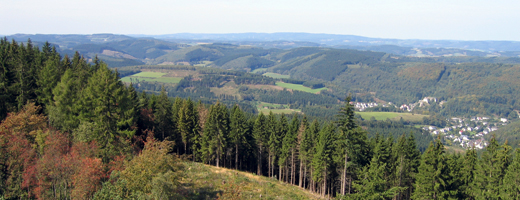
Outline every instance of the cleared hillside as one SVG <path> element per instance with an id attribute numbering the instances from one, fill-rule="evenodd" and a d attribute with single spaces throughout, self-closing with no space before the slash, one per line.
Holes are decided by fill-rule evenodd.
<path id="1" fill-rule="evenodd" d="M 274 179 L 262 176 L 258 176 L 251 173 L 223 168 L 192 162 L 183 162 L 184 168 L 181 184 L 180 193 L 187 199 L 215 199 L 220 197 L 222 199 L 306 199 L 319 199 L 320 196 L 293 185 L 287 184 Z"/>

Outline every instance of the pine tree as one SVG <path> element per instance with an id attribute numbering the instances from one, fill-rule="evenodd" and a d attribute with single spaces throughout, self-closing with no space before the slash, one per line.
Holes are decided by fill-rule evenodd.
<path id="1" fill-rule="evenodd" d="M 52 91 L 56 86 L 59 82 L 60 78 L 58 71 L 60 67 L 60 59 L 58 55 L 54 55 L 47 60 L 43 69 L 38 74 L 37 84 L 39 88 L 38 93 L 38 101 L 42 104 L 46 106 L 51 104 L 53 100 L 53 95 Z"/>
<path id="2" fill-rule="evenodd" d="M 419 171 L 416 177 L 416 182 L 415 189 L 412 199 L 442 199 L 446 198 L 445 194 L 447 185 L 446 180 L 449 172 L 448 171 L 445 156 L 444 146 L 438 138 L 435 143 L 431 143 L 426 151 L 423 155 L 420 166 L 419 167 Z"/>
<path id="3" fill-rule="evenodd" d="M 233 145 L 235 149 L 235 169 L 238 169 L 239 160 L 239 151 L 244 148 L 247 144 L 247 140 L 246 135 L 248 131 L 247 124 L 244 113 L 243 112 L 236 103 L 232 109 L 232 113 L 230 123 L 230 141 Z"/>
<path id="4" fill-rule="evenodd" d="M 167 96 L 163 85 L 157 103 L 157 107 L 154 111 L 154 116 L 156 124 L 156 128 L 155 132 L 156 136 L 160 141 L 165 140 L 175 141 L 176 137 L 173 133 L 173 128 L 172 109 L 171 111 L 172 106 L 170 101 Z M 175 144 L 178 145 L 180 144 Z"/>
<path id="5" fill-rule="evenodd" d="M 319 138 L 318 142 L 316 146 L 316 153 L 313 158 L 312 165 L 314 169 L 313 177 L 312 177 L 314 181 L 321 185 L 320 192 L 322 196 L 326 195 L 327 188 L 328 182 L 328 177 L 331 172 L 333 160 L 332 156 L 334 149 L 334 144 L 333 146 L 334 138 L 334 128 L 332 124 L 329 124 L 322 129 L 319 133 Z"/>
<path id="6" fill-rule="evenodd" d="M 519 180 L 520 174 L 520 149 L 516 149 L 514 158 L 512 162 L 509 166 L 507 170 L 503 180 L 503 184 L 500 191 L 500 196 L 504 199 L 519 199 L 520 197 L 520 178 Z"/>
<path id="7" fill-rule="evenodd" d="M 95 126 L 91 136 L 86 137 L 88 141 L 95 140 L 100 147 L 102 157 L 104 162 L 108 162 L 109 158 L 125 152 L 128 145 L 126 141 L 130 139 L 136 132 L 132 127 L 135 122 L 134 115 L 135 108 L 129 103 L 133 102 L 129 98 L 128 91 L 119 79 L 117 73 L 109 69 L 106 65 L 102 65 L 89 79 L 86 87 L 82 93 L 80 102 L 81 108 L 79 111 L 79 121 L 91 123 Z"/>
<path id="8" fill-rule="evenodd" d="M 279 121 L 278 130 L 278 140 L 277 148 L 279 149 L 277 157 L 278 159 L 279 175 L 279 179 L 280 181 L 284 180 L 284 173 L 287 174 L 286 170 L 285 169 L 286 164 L 288 155 L 288 150 L 286 145 L 284 149 L 284 139 L 289 130 L 288 129 L 288 123 L 287 119 L 284 114 L 282 114 Z"/>
<path id="9" fill-rule="evenodd" d="M 53 90 L 53 95 L 54 103 L 47 107 L 49 118 L 50 124 L 59 129 L 63 131 L 71 131 L 75 129 L 79 126 L 79 107 L 80 93 L 83 89 L 76 85 L 74 73 L 71 69 L 67 69 L 61 79 L 61 80 Z"/>
<path id="10" fill-rule="evenodd" d="M 349 174 L 349 167 L 355 167 L 353 166 L 361 167 L 368 163 L 368 160 L 364 162 L 361 158 L 366 158 L 367 149 L 366 136 L 365 132 L 359 130 L 355 130 L 357 126 L 355 122 L 354 113 L 354 107 L 351 103 L 350 105 L 351 97 L 350 94 L 345 100 L 345 107 L 341 108 L 337 117 L 338 119 L 336 122 L 339 128 L 339 136 L 336 142 L 337 149 L 337 153 L 340 153 L 344 159 L 341 164 L 338 163 L 343 169 L 341 173 L 341 184 L 340 191 L 343 196 L 348 192 L 350 194 L 350 190 L 353 176 Z M 355 162 L 349 165 L 349 160 Z M 353 169 L 351 169 L 350 172 L 351 174 Z"/>
<path id="11" fill-rule="evenodd" d="M 394 186 L 398 187 L 407 188 L 405 190 L 399 193 L 396 199 L 410 199 L 412 194 L 414 185 L 413 184 L 415 179 L 414 177 L 417 172 L 417 169 L 419 165 L 418 163 L 420 159 L 420 154 L 419 150 L 417 150 L 413 136 L 411 133 L 409 139 L 403 134 L 398 140 L 397 144 L 394 145 L 393 152 L 395 160 L 395 169 L 393 177 L 394 182 Z"/>
<path id="12" fill-rule="evenodd" d="M 473 182 L 471 186 L 472 195 L 477 199 L 495 199 L 499 198 L 500 194 L 500 189 L 506 171 L 510 163 L 511 159 L 511 147 L 506 144 L 499 146 L 499 145 L 494 136 L 491 138 L 490 143 L 486 148 L 486 151 L 483 152 L 476 169 L 474 178 Z"/>
<path id="13" fill-rule="evenodd" d="M 282 159 L 286 159 L 286 169 L 289 170 L 290 168 L 290 173 L 286 171 L 286 176 L 290 176 L 290 181 L 288 178 L 286 181 L 292 184 L 294 184 L 295 178 L 295 168 L 296 170 L 295 162 L 297 151 L 296 153 L 297 136 L 299 127 L 299 123 L 298 116 L 295 114 L 292 119 L 287 133 L 283 139 L 282 151 Z"/>
<path id="14" fill-rule="evenodd" d="M 269 164 L 268 175 L 270 177 L 274 177 L 275 164 L 276 156 L 278 153 L 279 149 L 277 147 L 278 142 L 279 144 L 278 130 L 278 126 L 277 128 L 278 123 L 274 115 L 271 110 L 267 119 L 266 128 L 268 136 L 269 134 L 268 143 L 268 154 L 269 152 L 268 159 L 268 166 Z"/>
<path id="15" fill-rule="evenodd" d="M 192 100 L 190 99 L 189 99 L 185 101 L 183 105 L 179 111 L 179 118 L 177 122 L 177 128 L 181 134 L 182 138 L 182 142 L 184 143 L 184 153 L 188 155 L 188 150 L 191 149 L 191 144 L 193 143 L 193 139 L 198 132 L 198 114 L 197 114 Z"/>
<path id="16" fill-rule="evenodd" d="M 253 136 L 255 140 L 257 151 L 257 156 L 256 154 L 257 160 L 257 175 L 262 175 L 262 171 L 263 161 L 262 162 L 263 157 L 263 153 L 265 150 L 264 148 L 266 147 L 268 142 L 267 139 L 266 123 L 266 119 L 263 113 L 259 113 L 261 114 L 256 118 L 253 128 Z"/>
<path id="17" fill-rule="evenodd" d="M 477 161 L 478 161 L 476 150 L 473 148 L 467 150 L 464 157 L 463 158 L 463 166 L 461 170 L 461 185 L 459 188 L 461 194 L 463 199 L 474 199 L 474 196 L 470 195 L 473 193 L 469 190 L 472 183 L 473 183 L 477 165 Z"/>
<path id="18" fill-rule="evenodd" d="M 229 117 L 226 106 L 218 102 L 210 108 L 209 117 L 205 125 L 204 130 L 204 139 L 208 148 L 208 155 L 215 158 L 217 168 L 220 167 L 220 162 L 225 150 L 227 146 L 229 134 Z"/>
<path id="19" fill-rule="evenodd" d="M 387 140 L 380 140 L 377 144 L 374 150 L 374 154 L 370 163 L 368 166 L 365 166 L 361 176 L 361 180 L 354 182 L 354 188 L 359 192 L 352 196 L 357 199 L 384 199 L 395 198 L 402 191 L 406 189 L 406 187 L 398 186 L 390 186 L 391 178 L 388 177 L 388 173 L 389 167 L 386 166 L 389 164 L 390 152 L 388 141 L 392 141 L 388 137 Z"/>
<path id="20" fill-rule="evenodd" d="M 308 141 L 304 141 L 307 139 L 306 133 L 309 132 L 306 130 L 310 127 L 309 126 L 306 115 L 304 115 L 300 127 L 298 131 L 298 143 L 297 148 L 299 153 L 299 157 L 298 155 L 300 161 L 299 166 L 299 174 L 298 182 L 299 187 L 304 187 L 303 182 L 304 184 L 304 173 L 303 168 L 305 168 L 306 160 L 306 154 L 309 146 Z"/>

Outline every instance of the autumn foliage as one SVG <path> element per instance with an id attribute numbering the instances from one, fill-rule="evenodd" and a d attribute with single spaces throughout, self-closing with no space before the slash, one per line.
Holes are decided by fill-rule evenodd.
<path id="1" fill-rule="evenodd" d="M 45 116 L 38 114 L 40 108 L 29 102 L 19 113 L 10 113 L 6 119 L 0 124 L 0 163 L 2 174 L 2 189 L 6 198 L 19 197 L 46 199 L 90 199 L 96 191 L 100 188 L 102 180 L 106 178 L 105 168 L 100 158 L 96 157 L 96 143 L 86 143 L 80 142 L 72 143 L 68 134 L 49 128 L 46 124 L 47 120 Z"/>

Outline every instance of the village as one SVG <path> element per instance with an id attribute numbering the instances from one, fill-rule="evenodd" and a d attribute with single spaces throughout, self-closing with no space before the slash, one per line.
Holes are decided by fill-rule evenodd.
<path id="1" fill-rule="evenodd" d="M 460 146 L 464 148 L 469 148 L 482 149 L 487 146 L 488 142 L 484 138 L 484 136 L 491 133 L 508 124 L 510 122 L 505 118 L 499 118 L 479 117 L 475 116 L 470 118 L 453 118 L 449 119 L 451 126 L 447 126 L 442 128 L 433 126 L 426 126 L 422 129 L 428 131 L 433 135 L 439 135 L 444 138 L 447 144 L 455 146 L 456 145 Z"/>
<path id="2" fill-rule="evenodd" d="M 508 124 L 510 122 L 505 118 L 499 118 L 480 116 L 474 116 L 469 118 L 462 118 L 454 117 L 450 119 L 445 119 L 449 122 L 446 127 L 426 126 L 422 127 L 423 130 L 427 131 L 434 136 L 439 136 L 444 139 L 446 144 L 452 146 L 459 146 L 463 148 L 471 148 L 482 149 L 486 147 L 488 143 L 484 138 L 484 136 Z M 425 98 L 415 103 L 400 105 L 399 109 L 406 112 L 412 112 L 415 108 L 428 106 L 433 102 L 438 102 L 437 98 L 433 97 L 425 97 Z M 391 106 L 398 107 L 390 103 L 386 104 L 355 102 L 353 104 L 356 110 L 363 111 L 368 108 L 379 107 L 377 106 L 387 107 Z M 446 102 L 441 100 L 437 105 L 441 106 Z"/>

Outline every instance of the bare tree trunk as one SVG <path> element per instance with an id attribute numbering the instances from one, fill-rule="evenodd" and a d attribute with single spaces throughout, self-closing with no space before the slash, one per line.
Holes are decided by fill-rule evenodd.
<path id="1" fill-rule="evenodd" d="M 324 180 L 323 187 L 323 191 L 322 196 L 325 197 L 326 190 L 327 178 L 327 170 L 325 167 Z"/>
<path id="2" fill-rule="evenodd" d="M 217 150 L 216 154 L 217 152 L 216 159 L 216 166 L 219 167 L 220 155 L 219 157 L 220 153 L 219 155 L 219 150 Z"/>
<path id="3" fill-rule="evenodd" d="M 288 166 L 288 162 L 286 159 L 285 164 L 284 174 L 285 176 L 285 182 L 289 182 L 289 173 L 288 169 L 289 170 Z"/>
<path id="4" fill-rule="evenodd" d="M 346 150 L 345 155 L 345 165 L 343 171 L 341 185 L 342 183 L 341 188 L 341 194 L 344 195 L 345 195 L 346 185 L 345 186 L 346 182 L 347 165 L 348 163 L 348 153 Z"/>
<path id="5" fill-rule="evenodd" d="M 238 170 L 238 144 L 236 144 L 235 159 L 235 169 Z"/>
<path id="6" fill-rule="evenodd" d="M 299 187 L 302 188 L 303 182 L 303 176 L 302 171 L 303 163 L 303 159 L 300 159 L 299 174 Z"/>
<path id="7" fill-rule="evenodd" d="M 259 150 L 259 154 L 257 166 L 257 175 L 262 175 L 261 172 L 261 168 L 262 152 L 262 147 L 260 147 Z"/>
<path id="8" fill-rule="evenodd" d="M 307 166 L 305 163 L 304 170 L 304 174 L 303 183 L 303 187 L 304 189 L 307 188 Z"/>
<path id="9" fill-rule="evenodd" d="M 294 148 L 291 153 L 291 174 L 290 183 L 294 185 L 295 183 L 295 169 L 294 154 Z"/>
<path id="10" fill-rule="evenodd" d="M 283 168 L 282 166 L 279 166 L 279 181 L 282 181 L 283 170 L 282 172 Z"/>
<path id="11" fill-rule="evenodd" d="M 271 153 L 272 155 L 271 151 L 269 151 L 268 160 L 268 177 L 271 177 L 272 173 L 271 175 Z"/>

